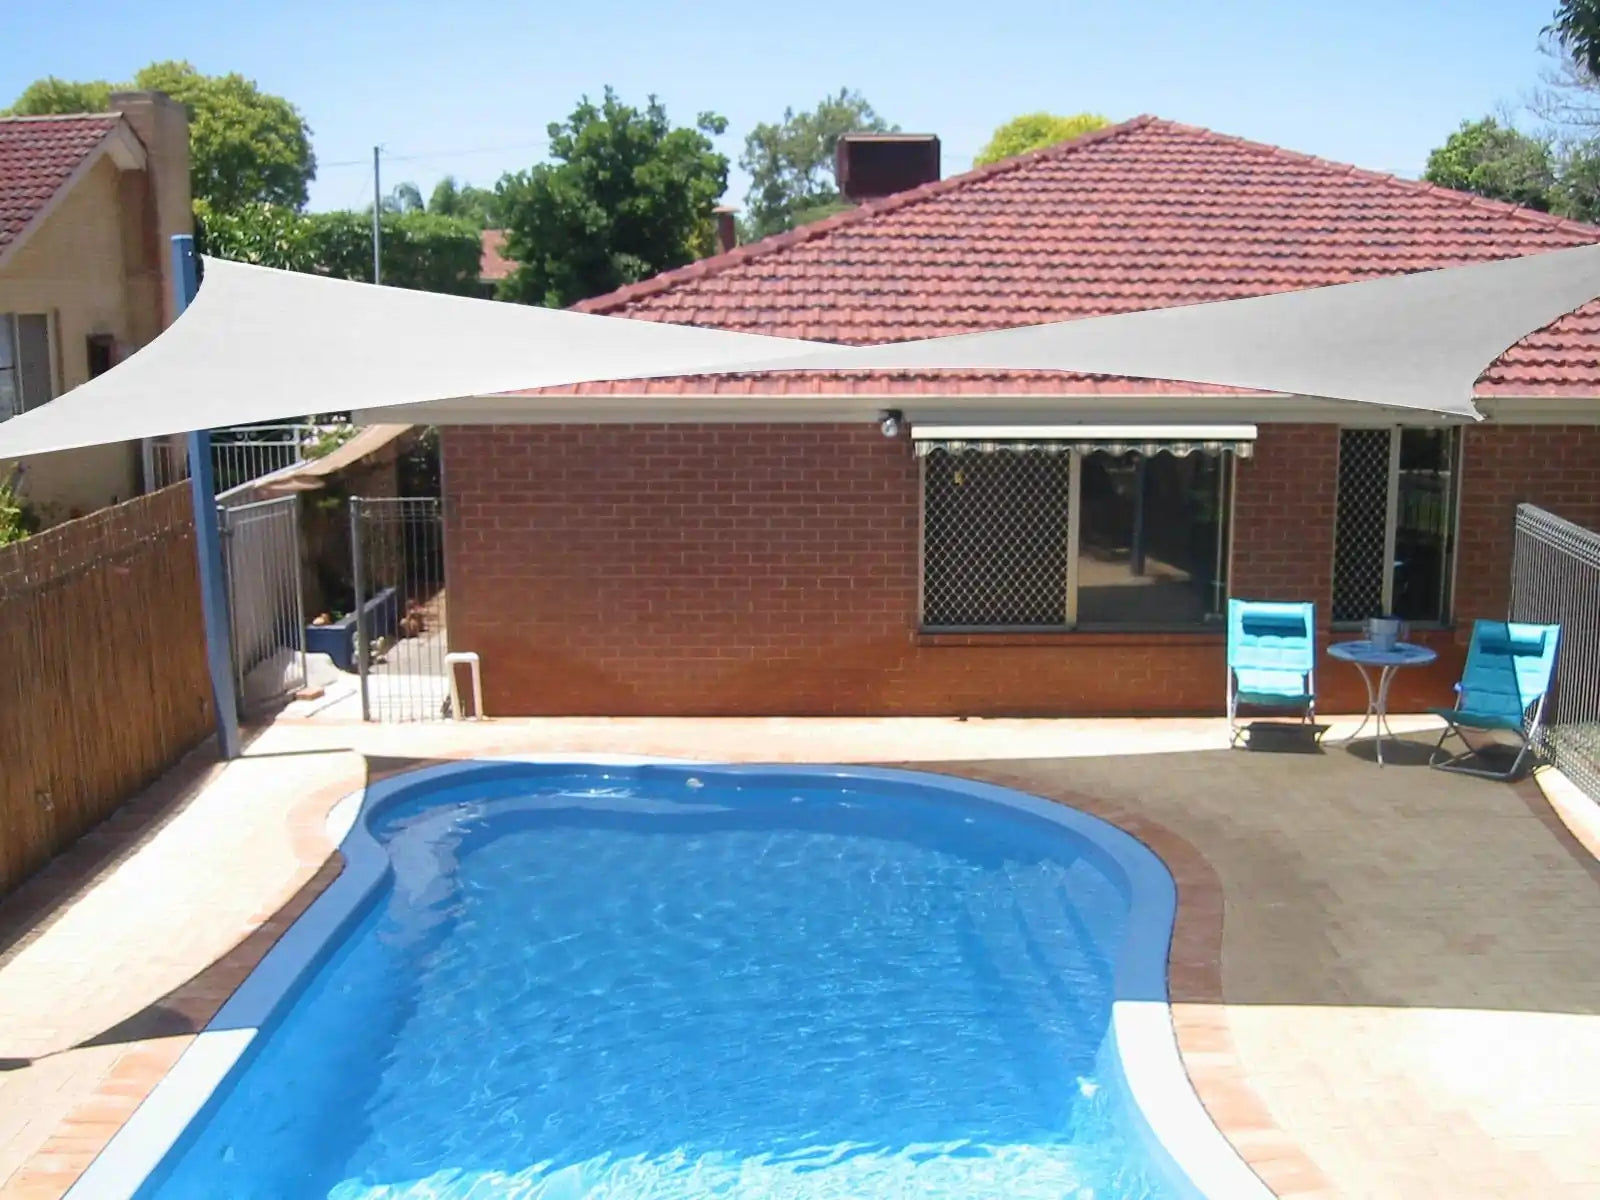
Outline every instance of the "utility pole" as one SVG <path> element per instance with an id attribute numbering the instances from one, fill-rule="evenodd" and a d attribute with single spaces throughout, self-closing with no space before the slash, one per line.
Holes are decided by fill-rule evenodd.
<path id="1" fill-rule="evenodd" d="M 381 228 L 380 221 L 381 199 L 380 168 L 380 146 L 373 146 L 373 157 L 374 204 L 373 209 L 372 225 L 374 284 L 381 284 Z"/>

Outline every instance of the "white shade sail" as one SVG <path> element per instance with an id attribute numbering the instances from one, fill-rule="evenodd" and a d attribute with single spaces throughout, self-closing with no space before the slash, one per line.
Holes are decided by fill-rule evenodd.
<path id="1" fill-rule="evenodd" d="M 1479 374 L 1515 342 L 1600 295 L 1600 245 L 1482 264 L 1269 296 L 869 347 L 846 347 L 613 317 L 604 317 L 353 283 L 206 258 L 200 294 L 181 319 L 131 359 L 50 403 L 0 424 L 0 458 L 323 412 L 372 410 L 591 381 L 775 370 L 1054 370 L 1180 381 L 1331 398 L 1474 417 L 1471 392 Z"/>
<path id="2" fill-rule="evenodd" d="M 762 363 L 761 370 L 880 369 L 1050 370 L 1215 384 L 1476 417 L 1472 400 L 1475 382 L 1485 369 L 1520 340 L 1600 295 L 1600 244 L 1465 266 L 1249 298 L 860 348 L 840 348 Z"/>

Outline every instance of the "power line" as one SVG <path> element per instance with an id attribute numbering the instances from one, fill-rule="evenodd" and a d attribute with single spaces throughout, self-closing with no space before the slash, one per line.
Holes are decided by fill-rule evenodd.
<path id="1" fill-rule="evenodd" d="M 525 142 L 483 147 L 427 151 L 404 154 L 386 154 L 386 160 L 392 162 L 415 162 L 454 157 L 464 157 L 529 149 L 544 149 L 548 147 L 548 139 L 535 142 Z M 330 162 L 317 162 L 318 170 L 356 167 L 369 168 L 371 163 L 369 157 L 351 160 L 338 160 Z"/>

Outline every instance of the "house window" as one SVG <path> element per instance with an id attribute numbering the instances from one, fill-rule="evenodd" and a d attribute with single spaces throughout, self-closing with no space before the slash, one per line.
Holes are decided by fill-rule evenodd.
<path id="1" fill-rule="evenodd" d="M 49 320 L 45 314 L 0 314 L 0 421 L 47 403 L 54 395 L 50 348 Z"/>
<path id="2" fill-rule="evenodd" d="M 1413 622 L 1442 623 L 1450 620 L 1460 447 L 1460 436 L 1455 428 L 1343 429 L 1340 441 L 1332 619 L 1337 623 L 1355 623 L 1388 613 Z"/>
<path id="3" fill-rule="evenodd" d="M 1218 620 L 1225 604 L 1231 452 L 1158 453 L 1116 448 L 1101 450 L 1070 446 L 935 447 L 921 451 L 923 490 L 922 625 L 930 629 L 1198 628 Z"/>

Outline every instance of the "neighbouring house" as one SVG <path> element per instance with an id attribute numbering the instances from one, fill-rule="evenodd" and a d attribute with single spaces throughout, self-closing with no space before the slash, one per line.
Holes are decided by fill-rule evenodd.
<path id="1" fill-rule="evenodd" d="M 1394 706 L 1448 702 L 1472 618 L 1506 615 L 1514 505 L 1529 500 L 1583 523 L 1600 523 L 1600 305 L 1591 305 L 1524 340 L 1484 373 L 1477 391 L 1486 422 L 1460 427 L 1313 397 L 1060 373 L 801 373 L 607 383 L 527 394 L 515 422 L 442 428 L 451 646 L 481 654 L 488 711 L 498 714 L 1206 714 L 1224 707 L 1224 606 L 1228 596 L 1315 601 L 1324 639 L 1390 610 L 1441 653 L 1435 668 L 1400 674 Z M 579 306 L 588 312 L 860 344 L 1228 299 L 1501 258 L 1600 241 L 1600 228 L 1143 116 L 1047 150 L 939 181 L 927 155 L 855 164 L 880 196 L 840 215 L 673 271 Z M 1365 699 L 1354 671 L 1323 658 L 1317 673 L 1325 711 L 1349 710 Z M 461 420 L 493 419 L 493 399 L 463 404 Z"/>
<path id="2" fill-rule="evenodd" d="M 518 264 L 504 255 L 506 236 L 504 230 L 483 230 L 481 236 L 480 280 L 486 297 L 493 298 L 497 284 L 515 271 Z"/>
<path id="3" fill-rule="evenodd" d="M 192 231 L 187 118 L 184 108 L 158 92 L 113 93 L 108 113 L 0 119 L 0 420 L 37 407 L 104 371 L 154 338 L 172 319 L 169 237 Z M 32 457 L 23 461 L 18 493 L 45 525 L 53 524 L 153 489 L 159 479 L 159 445 L 123 443 Z M 0 464 L 0 479 L 10 473 L 11 463 Z"/>

